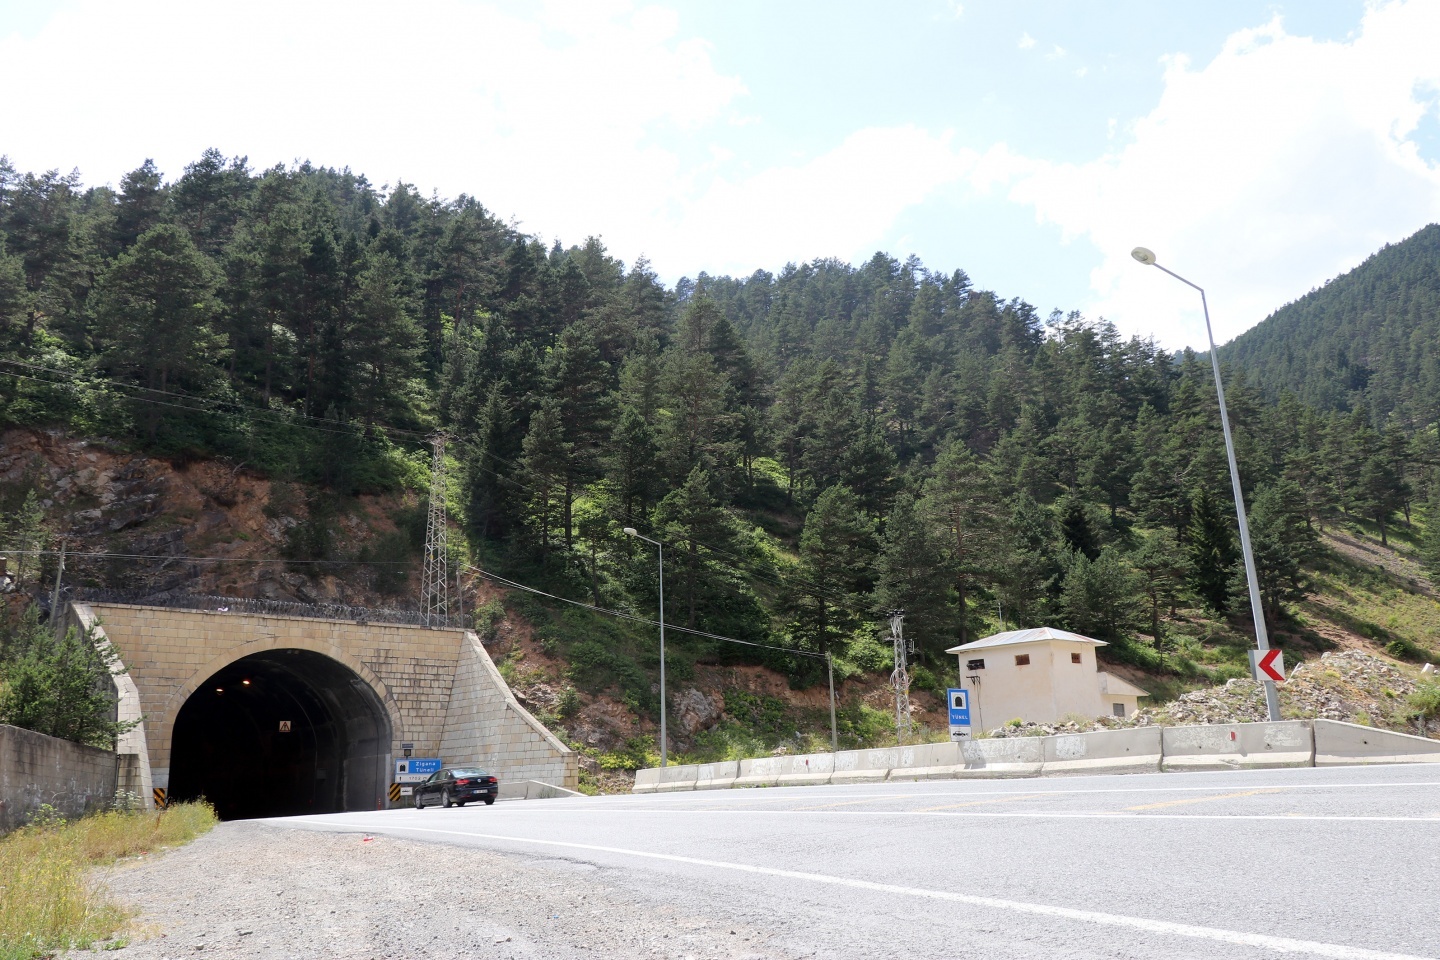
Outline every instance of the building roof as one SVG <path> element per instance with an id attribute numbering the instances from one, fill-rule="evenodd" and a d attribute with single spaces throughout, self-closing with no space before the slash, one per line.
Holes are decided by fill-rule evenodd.
<path id="1" fill-rule="evenodd" d="M 1100 682 L 1100 689 L 1103 694 L 1108 694 L 1124 696 L 1151 696 L 1148 692 L 1128 682 L 1117 676 L 1101 670 L 1098 675 Z"/>
<path id="2" fill-rule="evenodd" d="M 947 649 L 946 653 L 955 654 L 974 650 L 1051 640 L 1079 642 L 1097 646 L 1108 645 L 1106 642 L 1050 627 L 1043 627 L 1003 632 L 977 641 Z"/>

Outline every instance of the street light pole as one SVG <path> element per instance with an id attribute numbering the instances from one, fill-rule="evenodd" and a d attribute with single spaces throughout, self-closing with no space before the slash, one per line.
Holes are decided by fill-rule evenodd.
<path id="1" fill-rule="evenodd" d="M 1153 252 L 1143 246 L 1132 250 L 1132 257 L 1142 264 L 1152 266 L 1200 292 L 1226 449 L 1230 475 L 1237 514 L 1242 551 L 1258 648 L 1262 652 L 1270 649 L 1243 497 L 1216 349 L 1213 337 L 1205 291 L 1199 286 L 1159 264 Z M 1262 679 L 1269 718 L 1272 723 L 1281 720 L 1277 693 L 1274 682 L 1268 679 Z"/>
<path id="2" fill-rule="evenodd" d="M 666 767 L 668 758 L 667 737 L 667 717 L 665 663 L 665 633 L 663 577 L 663 544 L 659 541 L 643 536 L 634 527 L 624 527 L 623 533 L 655 545 L 658 551 L 659 569 L 659 612 L 660 696 L 660 767 Z"/>

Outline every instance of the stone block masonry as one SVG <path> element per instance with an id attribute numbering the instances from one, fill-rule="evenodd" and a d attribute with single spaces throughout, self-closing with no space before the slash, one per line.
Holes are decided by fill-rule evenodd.
<path id="1" fill-rule="evenodd" d="M 578 782 L 577 757 L 517 703 L 475 635 L 468 631 L 393 624 L 102 603 L 72 605 L 72 615 L 82 624 L 96 627 L 102 642 L 112 644 L 128 671 L 116 680 L 121 718 L 143 717 L 143 726 L 119 744 L 119 753 L 134 755 L 140 778 L 157 787 L 168 786 L 175 721 L 189 697 L 216 672 L 243 658 L 272 651 L 303 650 L 322 655 L 349 669 L 355 681 L 368 687 L 385 712 L 391 732 L 391 758 L 402 757 L 401 743 L 413 743 L 415 757 L 441 757 L 450 763 L 488 763 L 505 779 L 534 779 L 574 789 Z"/>
<path id="2" fill-rule="evenodd" d="M 0 725 L 0 836 L 24 825 L 36 810 L 46 803 L 69 819 L 105 809 L 116 793 L 117 756 L 109 752 L 7 725 Z"/>

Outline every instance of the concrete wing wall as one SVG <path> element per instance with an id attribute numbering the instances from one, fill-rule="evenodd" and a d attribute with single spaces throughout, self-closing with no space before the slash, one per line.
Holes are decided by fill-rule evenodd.
<path id="1" fill-rule="evenodd" d="M 578 786 L 578 757 L 517 702 L 475 633 L 467 631 L 460 651 L 438 755 L 451 764 L 477 763 L 494 771 L 501 781 L 533 780 L 573 789 Z"/>
<path id="2" fill-rule="evenodd" d="M 73 818 L 105 809 L 114 796 L 116 788 L 116 757 L 109 752 L 7 725 L 0 725 L 0 835 L 26 824 L 28 816 L 43 804 L 48 804 L 65 816 Z"/>

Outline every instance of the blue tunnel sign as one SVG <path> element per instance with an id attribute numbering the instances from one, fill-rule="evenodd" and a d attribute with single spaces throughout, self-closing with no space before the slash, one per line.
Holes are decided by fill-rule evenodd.
<path id="1" fill-rule="evenodd" d="M 952 741 L 971 739 L 970 692 L 962 688 L 948 688 L 947 693 L 950 737 Z"/>

